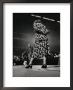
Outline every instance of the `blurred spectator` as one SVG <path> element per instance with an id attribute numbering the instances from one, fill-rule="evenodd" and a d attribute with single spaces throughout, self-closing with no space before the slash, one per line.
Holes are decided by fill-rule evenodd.
<path id="1" fill-rule="evenodd" d="M 16 65 L 20 60 L 20 58 L 19 57 L 14 55 L 13 58 L 13 65 Z"/>
<path id="2" fill-rule="evenodd" d="M 59 64 L 60 66 L 60 54 L 56 54 L 55 52 L 54 59 L 58 66 Z"/>

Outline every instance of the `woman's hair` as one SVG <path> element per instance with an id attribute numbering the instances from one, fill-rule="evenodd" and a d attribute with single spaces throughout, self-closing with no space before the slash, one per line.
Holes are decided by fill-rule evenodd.
<path id="1" fill-rule="evenodd" d="M 46 27 L 42 22 L 42 21 L 38 19 L 39 20 L 35 20 L 33 23 L 33 27 L 36 32 L 40 32 L 42 34 L 46 34 L 48 31 Z"/>

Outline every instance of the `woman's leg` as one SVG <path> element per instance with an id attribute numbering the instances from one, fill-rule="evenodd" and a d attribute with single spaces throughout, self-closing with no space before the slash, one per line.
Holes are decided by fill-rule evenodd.
<path id="1" fill-rule="evenodd" d="M 31 58 L 29 64 L 30 65 L 32 65 L 33 59 L 34 58 Z"/>
<path id="2" fill-rule="evenodd" d="M 31 58 L 29 63 L 30 64 L 25 67 L 26 68 L 32 68 L 32 66 L 33 58 Z"/>
<path id="3" fill-rule="evenodd" d="M 44 55 L 43 60 L 43 65 L 47 64 L 46 63 L 46 57 Z"/>
<path id="4" fill-rule="evenodd" d="M 47 68 L 46 59 L 45 55 L 43 58 L 43 63 L 42 68 Z"/>

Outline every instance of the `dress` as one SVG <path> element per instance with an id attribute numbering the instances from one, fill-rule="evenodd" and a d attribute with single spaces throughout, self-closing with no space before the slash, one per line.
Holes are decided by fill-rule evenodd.
<path id="1" fill-rule="evenodd" d="M 39 21 L 37 25 L 37 21 L 36 24 L 34 21 L 35 26 L 34 24 L 34 28 L 35 34 L 34 33 L 35 39 L 35 43 L 34 44 L 32 57 L 35 58 L 43 58 L 46 54 L 48 51 L 48 46 L 49 48 L 48 43 L 47 33 L 48 31 L 44 25 L 40 22 Z"/>

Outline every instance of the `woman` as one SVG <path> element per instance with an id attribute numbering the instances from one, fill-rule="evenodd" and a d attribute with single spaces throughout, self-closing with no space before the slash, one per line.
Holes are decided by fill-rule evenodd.
<path id="1" fill-rule="evenodd" d="M 43 59 L 43 63 L 42 68 L 47 68 L 46 59 L 46 55 L 48 51 L 48 38 L 47 37 L 48 31 L 46 27 L 41 21 L 42 20 L 35 20 L 33 24 L 34 31 L 35 33 L 34 32 L 35 41 L 32 54 L 29 64 L 26 68 L 32 68 L 32 63 L 34 59 L 35 58 L 39 59 Z"/>

